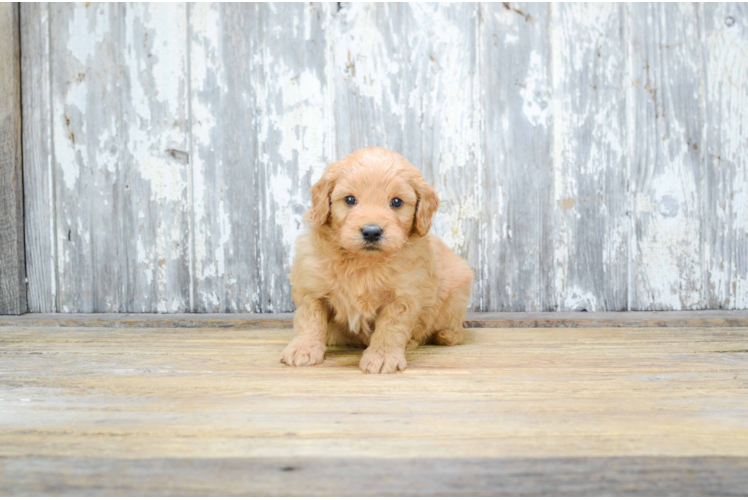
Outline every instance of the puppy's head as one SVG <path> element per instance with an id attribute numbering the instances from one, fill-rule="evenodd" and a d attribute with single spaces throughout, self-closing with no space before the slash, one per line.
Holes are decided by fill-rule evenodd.
<path id="1" fill-rule="evenodd" d="M 398 154 L 383 148 L 370 147 L 356 151 L 338 162 L 331 164 L 320 179 L 312 188 L 312 207 L 307 216 L 313 226 L 320 227 L 329 226 L 329 233 L 339 246 L 349 252 L 371 255 L 388 255 L 399 251 L 412 235 L 425 236 L 431 225 L 431 219 L 439 204 L 439 200 L 433 188 L 426 183 L 419 171 L 404 158 Z"/>

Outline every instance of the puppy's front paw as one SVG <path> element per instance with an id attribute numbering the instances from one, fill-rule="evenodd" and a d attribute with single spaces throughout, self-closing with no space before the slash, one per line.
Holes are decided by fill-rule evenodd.
<path id="1" fill-rule="evenodd" d="M 324 343 L 317 341 L 312 341 L 302 338 L 295 338 L 282 352 L 281 362 L 291 366 L 309 366 L 319 364 L 324 360 L 324 356 L 326 349 Z"/>
<path id="2" fill-rule="evenodd" d="M 360 362 L 360 367 L 364 373 L 393 373 L 406 368 L 407 364 L 404 353 L 404 349 L 373 347 L 369 347 L 364 352 Z"/>

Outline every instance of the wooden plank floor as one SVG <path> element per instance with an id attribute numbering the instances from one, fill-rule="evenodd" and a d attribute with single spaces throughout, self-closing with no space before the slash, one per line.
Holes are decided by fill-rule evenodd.
<path id="1" fill-rule="evenodd" d="M 306 368 L 288 368 L 277 361 L 292 333 L 287 329 L 192 328 L 184 329 L 0 326 L 0 494 L 7 495 L 290 495 L 574 494 L 579 495 L 631 494 L 748 495 L 748 328 L 602 328 L 470 329 L 466 345 L 451 347 L 424 347 L 408 353 L 408 371 L 392 376 L 363 375 L 358 368 L 360 350 L 331 348 L 323 365 Z"/>

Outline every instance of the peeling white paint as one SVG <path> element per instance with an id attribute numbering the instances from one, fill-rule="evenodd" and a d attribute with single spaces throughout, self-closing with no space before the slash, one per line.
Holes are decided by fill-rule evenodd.
<path id="1" fill-rule="evenodd" d="M 520 94 L 523 99 L 523 112 L 531 124 L 538 126 L 547 126 L 549 106 L 548 100 L 545 94 L 546 82 L 546 69 L 539 54 L 533 51 L 530 55 L 527 77 L 525 81 L 521 86 Z"/>
<path id="2" fill-rule="evenodd" d="M 79 64 L 86 66 L 88 62 L 89 57 L 93 56 L 97 44 L 104 42 L 109 33 L 110 29 L 109 18 L 105 9 L 97 10 L 93 16 L 90 15 L 91 10 L 85 5 L 80 3 L 71 6 L 73 13 L 67 26 L 69 37 L 66 46 L 68 53 L 77 60 Z M 86 33 L 91 34 L 88 36 L 80 36 Z"/>
<path id="3" fill-rule="evenodd" d="M 295 253 L 295 240 L 303 229 L 302 216 L 308 205 L 308 186 L 293 179 L 316 181 L 328 163 L 336 159 L 329 154 L 334 150 L 334 125 L 329 107 L 328 73 L 326 65 L 319 64 L 299 65 L 299 60 L 294 55 L 298 41 L 282 38 L 278 42 L 266 40 L 267 47 L 262 51 L 262 58 L 256 57 L 254 62 L 268 78 L 256 82 L 254 98 L 257 111 L 257 141 L 261 144 L 258 165 L 265 173 L 267 200 L 261 211 L 262 225 L 276 238 L 280 235 L 280 254 L 283 258 L 284 268 L 275 272 L 265 273 L 269 259 L 260 256 L 259 280 L 264 290 L 277 290 L 276 278 L 287 274 Z M 320 15 L 315 10 L 321 7 L 306 7 L 294 10 L 290 23 L 296 37 L 302 37 L 299 27 L 303 25 L 303 40 L 314 38 L 312 22 L 327 26 L 329 21 L 320 17 L 327 12 L 324 8 Z M 263 307 L 272 312 L 273 302 L 281 297 L 263 302 Z"/>
<path id="4" fill-rule="evenodd" d="M 164 4 L 152 4 L 140 9 L 129 9 L 125 19 L 127 39 L 126 59 L 130 67 L 145 71 L 143 58 L 148 62 L 148 73 L 129 79 L 135 117 L 128 128 L 128 150 L 132 156 L 135 167 L 142 179 L 151 182 L 151 199 L 158 202 L 183 202 L 187 184 L 186 164 L 170 156 L 167 151 L 175 149 L 186 150 L 186 139 L 183 128 L 173 126 L 183 120 L 185 105 L 182 92 L 185 85 L 186 30 L 183 13 L 174 5 Z M 163 108 L 157 122 L 151 111 L 158 106 Z M 138 24 L 147 34 L 142 37 L 136 37 Z M 146 44 L 147 56 L 143 55 L 140 48 L 141 44 Z M 162 27 L 164 18 L 169 18 L 170 22 Z"/>
<path id="5" fill-rule="evenodd" d="M 581 311 L 583 310 L 591 312 L 600 310 L 597 297 L 594 293 L 588 290 L 585 290 L 573 285 L 568 288 L 563 295 L 562 309 L 572 311 Z"/>
<path id="6" fill-rule="evenodd" d="M 308 71 L 304 71 L 298 77 L 298 83 L 286 84 L 282 88 L 284 110 L 276 110 L 276 116 L 269 118 L 283 133 L 283 139 L 277 151 L 285 162 L 290 162 L 294 160 L 294 155 L 298 155 L 298 163 L 300 168 L 305 170 L 315 166 L 324 165 L 324 136 L 325 128 L 321 125 L 325 123 L 324 104 L 324 94 L 319 78 Z M 293 81 L 289 78 L 281 78 L 289 82 Z"/>
<path id="7" fill-rule="evenodd" d="M 481 217 L 481 208 L 478 202 L 480 191 L 477 177 L 466 177 L 461 172 L 474 172 L 474 176 L 478 176 L 476 152 L 479 142 L 478 99 L 473 82 L 477 76 L 470 71 L 475 68 L 466 60 L 464 47 L 468 47 L 475 41 L 470 33 L 458 27 L 442 7 L 429 11 L 425 4 L 413 4 L 414 17 L 423 21 L 422 31 L 429 33 L 428 45 L 433 54 L 436 73 L 433 77 L 429 106 L 439 105 L 441 109 L 434 117 L 439 126 L 438 145 L 438 178 L 433 182 L 449 210 L 440 209 L 436 221 L 445 220 L 443 224 L 435 223 L 435 231 L 449 247 L 461 254 L 466 256 L 467 246 L 476 242 L 467 240 L 473 237 L 471 229 L 476 226 Z M 459 179 L 462 189 L 455 190 L 455 179 Z M 429 81 L 424 76 L 424 85 Z"/>
<path id="8" fill-rule="evenodd" d="M 54 119 L 54 131 L 55 159 L 62 173 L 63 180 L 67 189 L 73 191 L 80 174 L 81 167 L 79 157 L 86 155 L 86 120 L 81 118 L 86 116 L 87 110 L 88 87 L 85 81 L 71 81 L 63 96 L 54 96 L 53 106 L 56 111 Z"/>
<path id="9" fill-rule="evenodd" d="M 225 74 L 221 65 L 222 57 L 220 40 L 222 32 L 219 5 L 200 3 L 191 5 L 191 16 L 190 65 L 192 89 L 191 102 L 192 119 L 191 123 L 192 143 L 192 156 L 191 161 L 193 190 L 194 246 L 194 259 L 195 277 L 199 282 L 209 276 L 215 276 L 215 268 L 208 263 L 215 258 L 215 250 L 210 251 L 207 245 L 210 237 L 221 239 L 221 235 L 208 235 L 212 222 L 207 219 L 206 178 L 205 173 L 207 169 L 221 170 L 222 166 L 220 160 L 218 165 L 207 164 L 200 153 L 202 149 L 213 150 L 215 146 L 212 141 L 212 136 L 217 126 L 216 111 L 212 106 L 219 103 L 205 101 L 199 94 L 210 89 L 212 84 L 219 90 L 218 99 L 226 92 Z M 202 291 L 199 295 L 201 303 L 206 303 L 206 294 Z"/>
<path id="10" fill-rule="evenodd" d="M 709 238 L 705 247 L 705 260 L 708 271 L 710 307 L 748 309 L 748 174 L 746 170 L 748 163 L 748 143 L 745 138 L 748 127 L 748 45 L 746 18 L 736 14 L 732 4 L 705 4 L 703 8 L 707 32 L 704 38 L 706 72 L 708 76 L 705 92 L 707 110 L 713 114 L 706 116 L 709 123 L 707 131 L 707 166 L 712 169 L 717 184 L 709 187 L 717 203 L 706 214 L 708 232 L 717 229 L 717 239 L 707 232 Z"/>
<path id="11" fill-rule="evenodd" d="M 551 8 L 553 103 L 551 108 L 553 128 L 554 289 L 555 299 L 562 310 L 625 308 L 628 303 L 627 286 L 628 234 L 626 178 L 626 150 L 624 146 L 624 93 L 616 90 L 625 73 L 624 44 L 620 36 L 620 8 L 616 5 L 588 4 L 553 4 Z"/>
<path id="12" fill-rule="evenodd" d="M 748 307 L 748 184 L 745 134 L 748 79 L 748 43 L 744 18 L 733 17 L 726 5 L 634 6 L 576 4 L 533 9 L 534 19 L 502 6 L 482 5 L 481 24 L 466 6 L 415 4 L 401 6 L 402 19 L 390 5 L 302 6 L 248 5 L 247 37 L 223 15 L 240 7 L 191 4 L 188 26 L 186 7 L 178 4 L 110 6 L 60 6 L 51 32 L 69 35 L 58 45 L 51 44 L 53 76 L 50 145 L 54 145 L 55 174 L 47 179 L 58 198 L 55 224 L 45 226 L 58 249 L 50 258 L 61 279 L 44 277 L 63 312 L 92 306 L 118 310 L 126 290 L 136 290 L 136 309 L 172 313 L 191 306 L 180 287 L 187 271 L 196 291 L 193 306 L 207 310 L 279 310 L 288 304 L 286 273 L 309 198 L 307 190 L 330 162 L 365 140 L 400 149 L 427 173 L 443 201 L 433 230 L 484 276 L 477 292 L 505 293 L 507 307 L 544 307 L 555 302 L 560 309 L 608 309 L 621 287 L 632 287 L 630 302 L 634 308 Z M 496 137 L 485 136 L 483 102 L 493 95 L 480 75 L 497 70 L 486 57 L 493 42 L 523 55 L 519 70 L 500 84 L 512 87 L 505 111 L 489 124 Z M 257 157 L 235 158 L 225 133 L 234 123 L 222 113 L 226 105 L 246 108 L 251 124 L 246 134 L 256 140 Z M 548 196 L 552 212 L 527 210 L 510 176 L 537 165 L 539 195 Z M 225 184 L 244 175 L 260 184 L 243 205 Z M 248 234 L 263 246 L 258 253 L 242 248 L 241 234 Z M 138 260 L 136 267 L 100 262 L 112 255 Z M 116 275 L 126 269 L 134 275 L 108 280 L 100 274 L 105 265 Z M 237 66 L 253 77 L 237 91 Z M 118 35 L 125 40 L 122 54 L 108 50 Z M 234 226 L 241 207 L 247 207 L 247 226 Z M 482 157 L 494 144 L 499 145 L 489 166 Z M 119 229 L 97 227 L 108 214 Z M 553 164 L 542 164 L 549 137 Z M 96 279 L 100 297 L 84 299 Z M 124 15 L 122 25 L 108 24 L 120 10 Z M 122 226 L 134 231 L 119 242 Z M 244 42 L 242 59 L 232 52 Z M 629 69 L 620 62 L 625 47 Z M 516 154 L 516 147 L 527 147 L 529 154 Z"/>
<path id="13" fill-rule="evenodd" d="M 468 198 L 462 203 L 453 205 L 451 210 L 439 214 L 435 222 L 435 233 L 439 235 L 446 245 L 451 248 L 456 250 L 463 249 L 469 243 L 464 232 L 465 221 L 468 219 L 475 221 L 480 220 L 481 214 L 481 209 L 475 203 L 474 198 Z"/>
<path id="14" fill-rule="evenodd" d="M 218 228 L 220 229 L 220 233 L 215 251 L 215 277 L 224 277 L 226 271 L 225 264 L 226 244 L 231 240 L 231 224 L 229 216 L 224 204 L 223 198 L 219 199 L 218 212 Z"/>
<path id="15" fill-rule="evenodd" d="M 703 257 L 702 206 L 701 198 L 703 175 L 700 171 L 698 143 L 702 141 L 704 129 L 698 114 L 704 112 L 699 86 L 692 83 L 703 80 L 702 61 L 692 56 L 700 51 L 693 6 L 683 6 L 686 10 L 675 13 L 681 5 L 637 5 L 632 14 L 630 29 L 642 32 L 640 43 L 629 42 L 630 57 L 641 62 L 632 66 L 630 79 L 637 83 L 626 88 L 630 106 L 629 144 L 632 160 L 631 189 L 635 196 L 633 205 L 635 219 L 632 250 L 632 309 L 699 309 L 705 306 Z M 664 18 L 671 18 L 671 25 L 664 31 L 661 23 Z"/>
<path id="16" fill-rule="evenodd" d="M 390 63 L 389 56 L 385 51 L 385 45 L 382 39 L 383 35 L 377 24 L 376 13 L 378 6 L 374 4 L 352 4 L 338 13 L 342 25 L 353 29 L 344 28 L 333 32 L 334 59 L 337 65 L 337 71 L 345 74 L 362 96 L 371 99 L 375 109 L 384 110 L 383 105 L 393 116 L 403 117 L 403 109 L 390 84 L 391 80 L 386 77 Z"/>

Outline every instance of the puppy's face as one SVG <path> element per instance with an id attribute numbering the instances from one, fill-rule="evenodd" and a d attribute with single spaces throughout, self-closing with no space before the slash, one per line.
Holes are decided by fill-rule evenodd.
<path id="1" fill-rule="evenodd" d="M 356 170 L 344 173 L 336 183 L 330 197 L 330 224 L 337 234 L 339 245 L 350 252 L 378 252 L 389 254 L 396 252 L 405 244 L 412 229 L 417 201 L 417 196 L 412 186 L 400 176 L 378 169 Z"/>
<path id="2" fill-rule="evenodd" d="M 413 234 L 424 236 L 428 231 L 432 216 L 439 202 L 433 189 L 426 184 L 418 170 L 396 153 L 380 148 L 368 148 L 356 152 L 340 161 L 331 165 L 320 180 L 312 189 L 313 207 L 310 213 L 311 222 L 319 226 L 327 224 L 338 246 L 351 253 L 371 255 L 388 255 L 398 252 Z"/>

